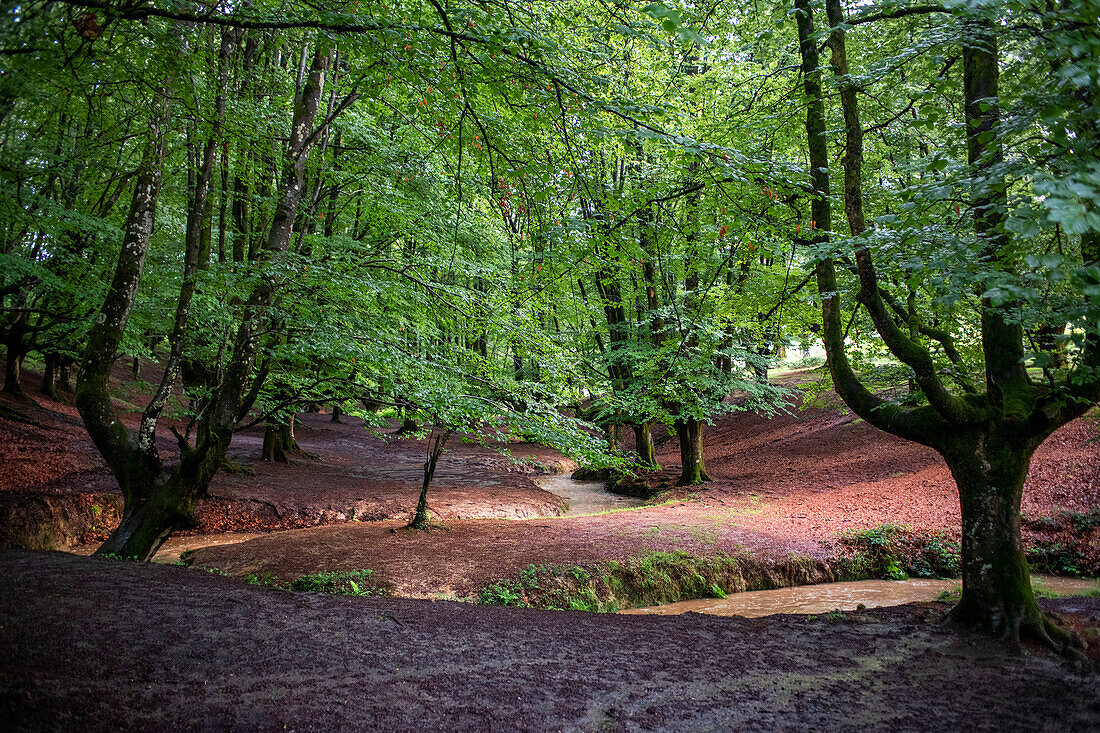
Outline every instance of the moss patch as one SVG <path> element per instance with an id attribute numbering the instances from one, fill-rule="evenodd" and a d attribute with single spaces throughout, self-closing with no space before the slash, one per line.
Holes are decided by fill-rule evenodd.
<path id="1" fill-rule="evenodd" d="M 729 593 L 830 581 L 834 579 L 828 566 L 809 557 L 792 555 L 776 563 L 764 563 L 747 554 L 699 556 L 677 551 L 652 553 L 622 562 L 608 561 L 586 566 L 529 565 L 515 577 L 493 580 L 482 587 L 477 596 L 478 603 L 559 610 L 581 610 L 595 612 L 613 612 L 627 608 L 651 606 L 691 599 L 721 597 Z"/>

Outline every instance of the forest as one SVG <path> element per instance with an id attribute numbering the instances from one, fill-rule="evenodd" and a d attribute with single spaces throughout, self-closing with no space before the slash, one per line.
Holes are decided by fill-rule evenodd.
<path id="1" fill-rule="evenodd" d="M 174 592 L 168 575 L 139 575 L 170 538 L 214 533 L 211 512 L 267 502 L 279 516 L 258 531 L 325 525 L 185 554 L 177 592 L 221 597 L 198 565 L 281 589 L 312 572 L 358 571 L 339 582 L 365 596 L 372 566 L 378 594 L 529 605 L 550 582 L 590 592 L 592 608 L 569 599 L 541 606 L 608 610 L 785 585 L 926 573 L 842 555 L 845 542 L 871 553 L 902 536 L 953 557 L 925 574 L 958 579 L 958 591 L 938 612 L 941 626 L 1038 655 L 1041 672 L 1002 656 L 993 666 L 1013 670 L 997 695 L 1039 704 L 1012 686 L 1043 678 L 1052 705 L 1095 683 L 1100 602 L 1072 612 L 1045 604 L 1030 574 L 1100 575 L 1100 467 L 1096 410 L 1100 395 L 1100 3 L 1095 0 L 666 0 L 327 0 L 0 0 L 0 345 L 5 363 L 0 409 L 0 547 L 42 550 L 87 544 L 100 561 L 7 553 L 6 570 L 42 595 L 0 598 L 0 647 L 41 656 L 47 627 L 25 642 L 4 634 L 60 603 L 45 579 L 62 572 L 90 597 L 124 573 L 134 598 L 105 603 L 142 625 L 144 596 Z M 853 487 L 935 471 L 937 521 L 921 525 L 925 494 L 883 489 L 879 499 L 820 500 L 823 526 L 768 524 L 787 452 L 754 439 L 820 419 L 849 437 L 798 443 L 791 475 Z M 4 662 L 1 710 L 24 727 L 252 729 L 302 719 L 305 702 L 243 718 L 229 686 L 203 723 L 162 717 L 69 718 L 20 695 L 39 679 Z M 677 716 L 615 718 L 622 681 L 599 715 L 545 702 L 500 710 L 506 729 L 852 727 L 856 718 L 802 718 L 734 719 L 679 706 Z M 647 503 L 596 521 L 596 514 L 549 521 L 570 537 L 502 564 L 511 527 L 563 512 L 527 473 L 573 471 Z M 385 697 L 393 709 L 361 727 L 414 728 L 418 706 L 436 707 L 427 728 L 483 728 L 489 719 L 455 706 L 463 693 Z M 29 507 L 60 504 L 96 529 L 62 541 L 10 540 L 31 524 Z M 672 574 L 677 594 L 623 601 L 646 571 Z M 829 446 L 877 458 L 855 478 L 829 474 Z M 1072 729 L 1100 724 L 1100 709 L 1087 693 L 1057 726 Z M 982 724 L 1038 727 L 1037 713 L 987 710 Z M 482 608 L 473 621 L 416 617 L 441 629 L 510 623 Z M 977 681 L 930 726 L 947 727 L 981 695 Z M 372 614 L 402 635 L 417 609 L 398 605 Z M 591 638 L 631 636 L 608 619 L 577 622 Z M 291 523 L 282 499 L 316 505 L 319 519 Z M 383 542 L 402 543 L 400 572 L 370 553 Z M 400 498 L 370 499 L 359 480 L 400 488 Z M 572 622 L 522 617 L 533 636 Z M 276 551 L 273 537 L 314 532 Z M 779 517 L 814 520 L 807 503 Z M 920 718 L 896 718 L 896 729 L 921 729 Z M 314 725 L 359 728 L 337 715 Z M 239 515 L 224 531 L 252 531 Z M 460 503 L 496 505 L 482 515 Z"/>

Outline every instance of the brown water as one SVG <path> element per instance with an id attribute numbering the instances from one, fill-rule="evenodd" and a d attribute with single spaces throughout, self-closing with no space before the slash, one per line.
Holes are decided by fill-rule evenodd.
<path id="1" fill-rule="evenodd" d="M 644 499 L 615 494 L 607 491 L 602 481 L 574 481 L 566 474 L 539 477 L 538 484 L 544 489 L 567 500 L 570 504 L 564 516 L 574 516 L 642 506 Z"/>
<path id="2" fill-rule="evenodd" d="M 941 592 L 960 588 L 960 582 L 956 580 L 914 579 L 905 581 L 872 580 L 821 584 L 771 590 L 735 593 L 724 599 L 702 599 L 678 602 L 655 607 L 631 609 L 620 612 L 627 614 L 675 615 L 690 612 L 727 616 L 760 617 L 775 614 L 817 614 L 837 610 L 855 610 L 859 603 L 869 608 L 898 605 L 913 602 L 935 600 Z M 1032 576 L 1033 586 L 1065 595 L 1080 595 L 1100 588 L 1100 581 L 1049 576 Z"/>
<path id="3" fill-rule="evenodd" d="M 253 533 L 224 533 L 220 534 L 201 534 L 170 537 L 158 550 L 152 560 L 159 563 L 172 563 L 179 560 L 183 552 L 210 546 L 234 544 L 259 537 L 264 535 Z M 91 555 L 97 548 L 99 544 L 89 544 L 72 547 L 69 552 L 81 555 Z"/>

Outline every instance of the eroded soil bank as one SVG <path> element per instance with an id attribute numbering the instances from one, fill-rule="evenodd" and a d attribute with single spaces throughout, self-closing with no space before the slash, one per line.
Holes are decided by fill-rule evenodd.
<path id="1" fill-rule="evenodd" d="M 200 571 L 50 553 L 0 552 L 0 717 L 10 731 L 223 730 L 647 730 L 1095 730 L 1100 724 L 1099 676 L 1076 671 L 1040 649 L 1021 658 L 983 636 L 945 631 L 933 622 L 946 607 L 928 604 L 818 617 L 721 618 L 690 614 L 673 617 L 632 617 L 477 606 L 447 602 L 321 596 L 257 588 Z M 1100 599 L 1044 600 L 1045 607 L 1078 627 L 1100 625 Z"/>

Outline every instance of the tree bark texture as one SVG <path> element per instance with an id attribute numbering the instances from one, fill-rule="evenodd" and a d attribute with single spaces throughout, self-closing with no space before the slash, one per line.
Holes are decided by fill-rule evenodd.
<path id="1" fill-rule="evenodd" d="M 703 453 L 703 427 L 704 423 L 694 418 L 684 418 L 675 422 L 675 428 L 679 442 L 681 458 L 681 475 L 676 485 L 682 486 L 696 485 L 711 480 L 705 469 Z"/>

